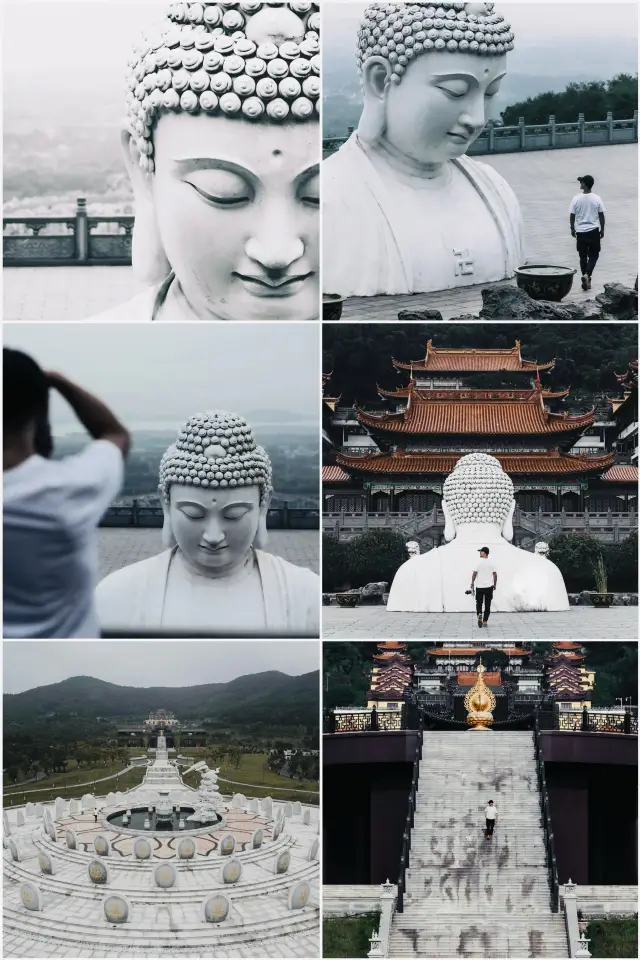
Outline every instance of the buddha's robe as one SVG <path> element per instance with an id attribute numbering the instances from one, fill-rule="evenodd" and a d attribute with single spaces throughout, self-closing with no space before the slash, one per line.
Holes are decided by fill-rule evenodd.
<path id="1" fill-rule="evenodd" d="M 114 307 L 88 318 L 85 322 L 107 323 L 105 322 L 138 323 L 156 321 L 178 322 L 193 318 L 188 318 L 182 315 L 180 310 L 175 305 L 170 291 L 175 280 L 175 276 L 172 272 L 162 283 L 151 286 L 127 301 Z"/>
<path id="2" fill-rule="evenodd" d="M 496 563 L 497 587 L 493 594 L 491 612 L 564 611 L 569 609 L 568 596 L 560 570 L 551 561 L 513 546 L 503 539 L 495 543 L 460 541 L 454 540 L 448 545 L 433 549 L 402 564 L 396 573 L 390 591 L 387 606 L 388 611 L 406 612 L 475 612 L 475 597 L 464 593 L 470 588 L 472 573 L 477 561 L 479 547 L 486 545 L 490 547 L 490 560 Z"/>
<path id="3" fill-rule="evenodd" d="M 523 262 L 523 232 L 519 204 L 509 185 L 492 167 L 464 156 L 448 162 L 448 177 L 441 183 L 403 175 L 360 142 L 356 131 L 338 151 L 322 163 L 323 243 L 323 291 L 344 297 L 429 292 L 510 278 Z"/>
<path id="4" fill-rule="evenodd" d="M 296 566 L 275 555 L 255 549 L 256 582 L 237 585 L 232 578 L 196 577 L 188 572 L 176 546 L 153 557 L 123 568 L 107 576 L 96 588 L 98 618 L 103 630 L 115 630 L 143 628 L 208 629 L 213 633 L 236 632 L 259 633 L 262 628 L 270 635 L 283 631 L 319 636 L 320 580 L 311 570 Z M 182 589 L 186 601 L 182 607 L 176 601 Z M 198 580 L 198 589 L 194 591 L 194 579 Z"/>

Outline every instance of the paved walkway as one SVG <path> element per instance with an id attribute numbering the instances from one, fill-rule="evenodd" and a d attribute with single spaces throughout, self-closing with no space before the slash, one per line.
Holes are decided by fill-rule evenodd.
<path id="1" fill-rule="evenodd" d="M 103 579 L 110 573 L 141 560 L 154 556 L 162 551 L 160 528 L 100 528 L 99 533 L 99 580 Z M 280 530 L 271 530 L 269 534 L 267 546 L 268 551 L 294 564 L 319 572 L 319 531 L 309 530 L 284 531 Z"/>
<path id="2" fill-rule="evenodd" d="M 462 639 L 494 639 L 579 640 L 616 639 L 633 640 L 637 638 L 638 622 L 638 607 L 613 607 L 606 610 L 598 610 L 584 606 L 573 607 L 565 613 L 492 613 L 487 630 L 478 628 L 475 615 L 471 613 L 393 613 L 380 606 L 364 606 L 354 610 L 335 607 L 323 607 L 323 639 L 349 640 L 355 638 L 373 640 L 382 639 L 415 640 Z"/>
<path id="3" fill-rule="evenodd" d="M 229 784 L 274 791 L 297 792 L 308 794 L 318 794 L 320 791 L 311 790 L 307 790 L 291 787 L 279 787 L 268 784 L 252 784 L 230 780 L 219 775 L 218 780 Z"/>
<path id="4" fill-rule="evenodd" d="M 575 245 L 568 228 L 568 211 L 570 200 L 578 191 L 577 176 L 589 173 L 595 178 L 595 191 L 602 197 L 606 212 L 606 233 L 591 292 L 582 291 L 578 280 L 574 279 L 573 289 L 563 302 L 579 302 L 593 298 L 602 291 L 605 282 L 619 282 L 632 287 L 638 271 L 637 168 L 638 158 L 637 143 L 478 157 L 496 170 L 509 182 L 519 200 L 525 225 L 525 255 L 528 262 L 544 262 L 579 267 Z M 396 320 L 399 310 L 438 309 L 446 320 L 467 313 L 478 313 L 482 306 L 481 289 L 493 284 L 483 284 L 452 291 L 419 295 L 349 299 L 344 306 L 341 320 Z"/>
<path id="5" fill-rule="evenodd" d="M 135 279 L 131 267 L 5 267 L 3 271 L 4 297 L 4 321 L 81 321 L 110 308 L 125 302 L 146 288 Z"/>

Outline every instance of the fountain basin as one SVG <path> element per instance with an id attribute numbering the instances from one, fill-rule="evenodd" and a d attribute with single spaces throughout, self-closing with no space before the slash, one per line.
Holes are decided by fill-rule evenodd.
<path id="1" fill-rule="evenodd" d="M 534 300 L 547 300 L 557 302 L 561 301 L 571 290 L 576 269 L 564 266 L 536 264 L 527 264 L 515 270 L 517 286 L 522 289 Z"/>
<path id="2" fill-rule="evenodd" d="M 184 826 L 180 831 L 179 823 L 195 812 L 195 807 L 180 804 L 180 813 L 174 812 L 169 816 L 165 815 L 159 816 L 155 813 L 149 814 L 146 807 L 132 808 L 130 818 L 126 821 L 126 811 L 119 811 L 106 816 L 106 824 L 116 829 L 123 828 L 124 832 L 145 831 L 144 820 L 150 820 L 150 826 L 146 830 L 161 832 L 184 832 Z M 218 826 L 223 824 L 223 817 L 214 814 L 215 818 L 209 817 L 205 822 L 192 823 L 192 828 L 209 828 Z"/>
<path id="3" fill-rule="evenodd" d="M 323 321 L 332 322 L 339 321 L 341 318 L 344 300 L 339 295 L 331 294 L 323 294 Z"/>

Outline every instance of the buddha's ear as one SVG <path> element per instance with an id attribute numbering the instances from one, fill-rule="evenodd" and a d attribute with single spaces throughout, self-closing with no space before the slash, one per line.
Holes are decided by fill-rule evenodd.
<path id="1" fill-rule="evenodd" d="M 452 541 L 456 535 L 455 523 L 452 517 L 448 507 L 447 501 L 443 498 L 442 505 L 445 521 L 444 537 L 447 542 Z"/>
<path id="2" fill-rule="evenodd" d="M 508 513 L 503 524 L 502 533 L 503 538 L 510 542 L 513 540 L 514 533 L 513 524 L 513 518 L 516 504 L 514 499 L 513 499 Z"/>
<path id="3" fill-rule="evenodd" d="M 260 506 L 258 526 L 253 542 L 253 546 L 257 549 L 265 549 L 267 544 L 268 537 L 267 524 L 267 515 L 271 498 L 271 493 L 264 498 Z"/>
<path id="4" fill-rule="evenodd" d="M 170 514 L 170 502 L 165 497 L 162 488 L 158 488 L 158 494 L 160 498 L 164 516 L 162 532 L 162 545 L 164 549 L 171 549 L 177 545 L 172 526 Z"/>
<path id="5" fill-rule="evenodd" d="M 358 126 L 358 134 L 364 141 L 375 142 L 384 132 L 386 124 L 386 97 L 392 71 L 389 62 L 383 57 L 375 56 L 368 59 L 363 68 L 362 75 L 362 84 L 364 99 L 363 111 Z"/>
<path id="6" fill-rule="evenodd" d="M 132 243 L 132 263 L 135 276 L 142 282 L 155 285 L 163 281 L 172 270 L 165 253 L 157 223 L 155 212 L 153 188 L 153 174 L 142 169 L 140 165 L 141 154 L 131 134 L 126 129 L 121 132 L 121 143 L 127 171 L 131 182 L 135 200 L 135 219 Z"/>

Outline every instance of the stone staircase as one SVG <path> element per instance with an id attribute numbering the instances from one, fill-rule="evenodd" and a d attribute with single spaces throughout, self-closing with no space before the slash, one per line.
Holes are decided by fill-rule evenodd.
<path id="1" fill-rule="evenodd" d="M 410 868 L 407 872 L 404 912 L 394 914 L 388 956 L 431 958 L 464 957 L 504 958 L 565 957 L 569 955 L 563 914 L 551 912 L 532 733 L 526 732 L 442 732 L 425 732 L 414 828 L 411 835 Z M 493 799 L 498 811 L 498 823 L 492 840 L 484 838 L 484 809 L 489 799 Z"/>

